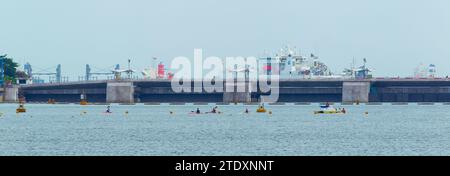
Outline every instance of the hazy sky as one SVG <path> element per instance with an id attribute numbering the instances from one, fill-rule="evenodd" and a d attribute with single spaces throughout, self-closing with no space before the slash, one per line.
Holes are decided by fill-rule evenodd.
<path id="1" fill-rule="evenodd" d="M 63 75 L 70 75 L 73 80 L 84 74 L 85 64 L 89 63 L 95 67 L 105 69 L 117 64 L 126 65 L 127 59 L 132 58 L 134 67 L 139 70 L 152 65 L 151 57 L 163 58 L 166 64 L 171 59 L 177 56 L 186 56 L 192 58 L 194 48 L 203 48 L 205 56 L 259 56 L 266 51 L 276 52 L 285 44 L 299 47 L 305 56 L 315 52 L 334 72 L 341 72 L 343 68 L 348 67 L 354 57 L 360 63 L 361 58 L 366 57 L 370 67 L 374 69 L 374 76 L 411 76 L 415 67 L 421 63 L 428 64 L 433 63 L 437 65 L 439 75 L 450 75 L 450 1 L 446 0 L 317 0 L 312 1 L 298 0 L 188 0 L 120 0 L 74 0 L 70 1 L 54 0 L 0 0 L 0 54 L 7 54 L 21 63 L 30 62 L 36 69 L 54 67 L 59 63 L 63 65 Z"/>

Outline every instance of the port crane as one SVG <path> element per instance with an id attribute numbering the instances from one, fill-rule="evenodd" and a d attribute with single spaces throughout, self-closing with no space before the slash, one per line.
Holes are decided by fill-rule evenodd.
<path id="1" fill-rule="evenodd" d="M 250 72 L 256 72 L 256 69 L 255 68 L 250 66 L 250 65 L 247 64 L 243 67 L 239 67 L 238 65 L 234 65 L 234 68 L 232 69 L 227 69 L 228 72 L 232 72 L 233 74 L 233 79 L 236 80 L 237 80 L 237 77 L 238 73 L 244 73 L 244 78 L 247 82 L 249 80 L 250 76 Z"/>
<path id="2" fill-rule="evenodd" d="M 132 79 L 132 76 L 134 72 L 137 72 L 133 69 L 131 69 L 131 59 L 128 59 L 128 67 L 127 69 L 123 69 L 117 68 L 113 70 L 111 70 L 114 74 L 115 75 L 115 79 L 122 79 L 121 76 L 122 73 L 126 73 L 128 78 L 128 79 Z"/>
<path id="3" fill-rule="evenodd" d="M 55 67 L 52 67 L 44 69 L 39 69 L 39 71 L 33 71 L 32 65 L 31 64 L 27 62 L 24 66 L 24 70 L 29 77 L 34 81 L 32 82 L 43 82 L 42 78 L 41 80 L 40 77 L 41 76 L 49 76 L 49 82 L 55 82 L 57 83 L 66 82 L 68 81 L 68 77 L 63 77 L 62 75 L 61 64 L 59 64 Z M 55 72 L 50 71 L 51 69 L 55 69 L 55 71 Z"/>
<path id="4" fill-rule="evenodd" d="M 129 58 L 128 63 L 128 68 L 126 69 L 122 69 L 120 68 L 120 64 L 116 64 L 113 69 L 100 69 L 96 68 L 97 71 L 94 72 L 89 64 L 86 64 L 85 76 L 83 79 L 86 81 L 92 80 L 96 80 L 98 78 L 94 75 L 98 75 L 113 76 L 115 80 L 120 79 L 122 79 L 121 76 L 122 73 L 126 73 L 128 75 L 128 79 L 130 79 L 132 78 L 132 74 L 136 71 L 132 69 L 131 68 L 131 61 Z M 80 78 L 79 78 L 80 80 L 82 79 Z"/>
<path id="5" fill-rule="evenodd" d="M 112 71 L 110 70 L 100 69 L 96 68 L 97 71 L 94 72 L 89 64 L 86 64 L 85 77 L 83 79 L 86 81 L 95 80 L 99 79 L 95 76 L 98 75 L 111 76 L 111 77 L 114 76 L 115 78 L 115 70 L 119 70 L 120 69 L 120 65 L 118 64 L 115 65 L 113 70 Z M 81 78 L 80 79 L 81 81 Z"/>

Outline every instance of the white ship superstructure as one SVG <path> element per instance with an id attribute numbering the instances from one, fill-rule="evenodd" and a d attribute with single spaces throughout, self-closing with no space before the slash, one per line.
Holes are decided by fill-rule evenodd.
<path id="1" fill-rule="evenodd" d="M 260 60 L 266 62 L 261 69 L 269 74 L 279 74 L 281 79 L 292 78 L 303 78 L 326 77 L 332 75 L 327 65 L 322 62 L 320 62 L 318 57 L 311 53 L 309 57 L 302 56 L 299 51 L 295 51 L 295 50 L 289 47 L 285 47 L 278 52 L 275 56 L 271 56 L 264 58 L 260 58 Z"/>

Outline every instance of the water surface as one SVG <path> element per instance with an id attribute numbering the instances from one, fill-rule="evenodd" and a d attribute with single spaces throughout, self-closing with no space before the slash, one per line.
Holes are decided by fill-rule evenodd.
<path id="1" fill-rule="evenodd" d="M 267 106 L 273 113 L 272 115 L 255 113 L 256 106 L 233 105 L 219 106 L 224 115 L 190 115 L 189 112 L 197 107 L 204 111 L 209 110 L 212 105 L 112 105 L 112 114 L 104 114 L 105 105 L 83 106 L 75 105 L 26 104 L 28 112 L 24 114 L 15 114 L 16 104 L 0 104 L 0 110 L 3 114 L 0 118 L 0 155 L 450 155 L 450 105 L 372 105 L 344 106 L 349 113 L 345 115 L 315 115 L 311 112 L 318 109 L 318 105 L 279 105 Z M 242 113 L 247 106 L 252 113 L 248 115 Z M 170 115 L 171 110 L 174 114 Z"/>

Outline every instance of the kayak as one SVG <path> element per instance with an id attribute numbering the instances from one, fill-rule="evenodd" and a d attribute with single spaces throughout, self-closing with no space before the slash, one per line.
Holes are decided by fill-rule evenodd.
<path id="1" fill-rule="evenodd" d="M 314 114 L 345 114 L 343 112 L 339 111 L 314 111 Z"/>
<path id="2" fill-rule="evenodd" d="M 26 111 L 26 109 L 24 108 L 17 108 L 16 111 L 16 113 L 25 113 Z"/>
<path id="3" fill-rule="evenodd" d="M 200 113 L 192 112 L 187 113 L 190 114 L 197 115 L 206 114 L 204 113 Z"/>
<path id="4" fill-rule="evenodd" d="M 266 111 L 267 110 L 263 108 L 259 108 L 255 111 L 258 113 L 265 113 Z"/>
<path id="5" fill-rule="evenodd" d="M 200 115 L 203 114 L 223 114 L 223 112 L 215 112 L 217 113 L 211 112 L 198 113 L 194 112 L 189 112 L 188 114 Z"/>

